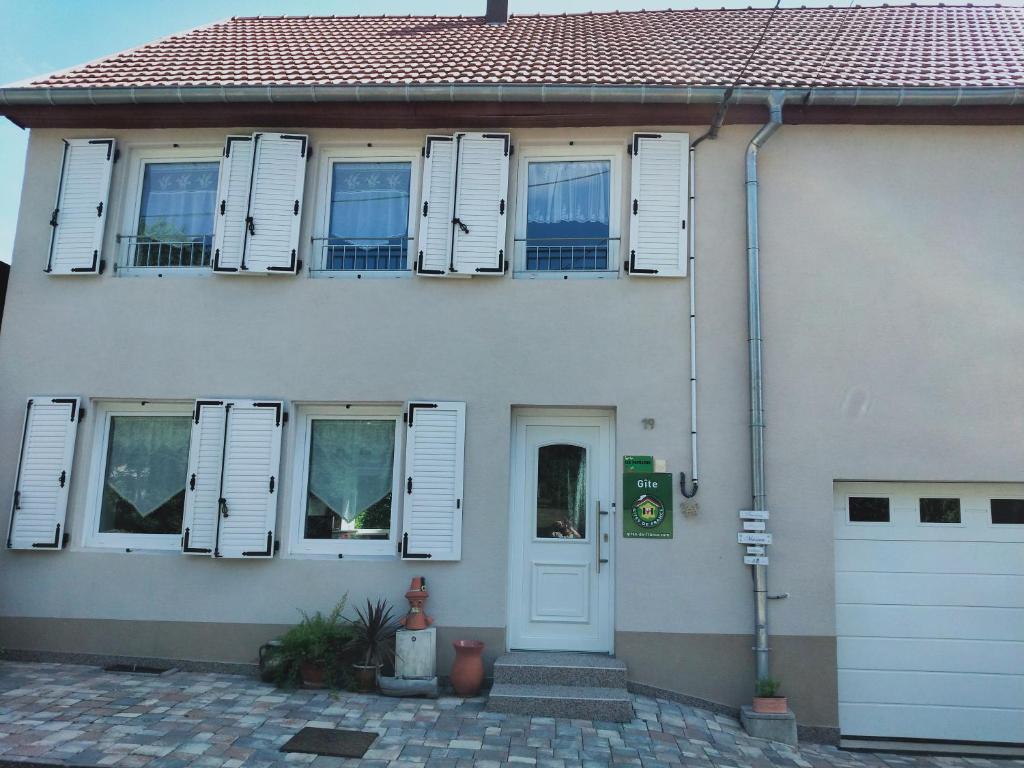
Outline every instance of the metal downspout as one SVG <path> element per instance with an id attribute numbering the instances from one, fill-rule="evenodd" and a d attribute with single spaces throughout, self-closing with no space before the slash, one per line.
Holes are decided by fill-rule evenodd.
<path id="1" fill-rule="evenodd" d="M 767 496 L 765 486 L 763 368 L 759 262 L 758 177 L 758 152 L 782 124 L 782 109 L 785 96 L 784 91 L 771 91 L 768 97 L 769 121 L 761 127 L 751 140 L 746 151 L 746 211 L 747 233 L 749 358 L 751 416 L 751 453 L 753 510 L 767 510 Z M 770 677 L 767 610 L 767 566 L 755 564 L 752 568 L 755 609 L 755 654 L 756 676 L 758 680 Z"/>

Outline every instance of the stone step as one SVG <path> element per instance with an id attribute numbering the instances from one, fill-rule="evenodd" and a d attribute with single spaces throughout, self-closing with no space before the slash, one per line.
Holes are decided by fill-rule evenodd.
<path id="1" fill-rule="evenodd" d="M 501 683 L 525 685 L 554 685 L 625 689 L 627 684 L 627 669 L 624 662 L 606 655 L 581 653 L 524 651 L 504 654 L 494 664 L 494 683 Z"/>
<path id="2" fill-rule="evenodd" d="M 545 717 L 583 719 L 616 722 L 628 722 L 634 718 L 630 695 L 625 689 L 602 687 L 544 684 L 538 685 L 495 683 L 490 692 L 487 708 L 491 711 Z"/>

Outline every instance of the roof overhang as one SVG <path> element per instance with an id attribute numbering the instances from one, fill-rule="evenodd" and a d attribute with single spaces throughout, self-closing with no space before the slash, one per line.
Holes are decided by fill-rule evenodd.
<path id="1" fill-rule="evenodd" d="M 10 87 L 0 90 L 0 112 L 18 124 L 33 127 L 131 127 L 151 127 L 148 122 L 159 119 L 165 127 L 180 126 L 259 124 L 314 125 L 343 118 L 342 125 L 372 125 L 407 126 L 440 125 L 459 127 L 467 120 L 504 117 L 507 125 L 546 125 L 636 124 L 669 118 L 669 122 L 699 122 L 728 95 L 735 108 L 730 114 L 730 122 L 760 122 L 768 93 L 783 89 L 788 107 L 787 122 L 920 122 L 997 124 L 1024 123 L 1024 87 L 916 87 L 740 88 L 659 86 L 478 84 L 455 83 L 434 85 L 360 85 L 73 88 Z M 188 105 L 206 105 L 206 110 L 181 110 Z M 621 103 L 639 106 L 622 114 Z"/>

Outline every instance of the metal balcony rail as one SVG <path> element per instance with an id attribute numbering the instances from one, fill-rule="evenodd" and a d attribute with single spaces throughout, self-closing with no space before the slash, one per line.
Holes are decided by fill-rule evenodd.
<path id="1" fill-rule="evenodd" d="M 620 238 L 602 237 L 567 237 L 561 238 L 544 237 L 515 239 L 516 244 L 522 243 L 525 253 L 524 267 L 528 271 L 606 271 L 615 268 L 616 261 L 614 250 Z"/>
<path id="2" fill-rule="evenodd" d="M 331 236 L 310 238 L 315 246 L 320 243 L 321 256 L 319 269 L 323 271 L 379 271 L 388 270 L 395 271 L 408 269 L 408 257 L 410 237 L 405 236 L 387 237 L 347 237 Z"/>
<path id="3" fill-rule="evenodd" d="M 117 235 L 116 239 L 118 243 L 124 242 L 128 244 L 124 265 L 129 268 L 190 268 L 211 267 L 211 261 L 213 233 L 206 235 L 200 235 L 184 240 L 166 240 L 147 236 L 127 235 Z"/>

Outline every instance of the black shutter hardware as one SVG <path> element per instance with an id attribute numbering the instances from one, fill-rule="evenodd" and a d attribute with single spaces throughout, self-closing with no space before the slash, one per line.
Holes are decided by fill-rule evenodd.
<path id="1" fill-rule="evenodd" d="M 407 478 L 407 494 L 411 494 L 413 490 L 413 481 L 411 476 Z"/>
<path id="2" fill-rule="evenodd" d="M 220 215 L 225 215 L 226 211 L 226 200 L 222 200 L 220 204 Z"/>
<path id="3" fill-rule="evenodd" d="M 638 211 L 638 200 L 634 198 L 632 205 L 632 211 L 634 215 L 637 215 Z"/>
<path id="4" fill-rule="evenodd" d="M 501 198 L 499 205 L 499 215 L 504 215 L 505 211 L 505 200 Z"/>
<path id="5" fill-rule="evenodd" d="M 209 553 L 211 548 L 195 548 L 189 546 L 190 534 L 190 529 L 186 527 L 184 534 L 182 544 L 182 551 L 186 553 Z"/>
<path id="6" fill-rule="evenodd" d="M 422 553 L 413 553 L 409 551 L 408 542 L 408 532 L 403 533 L 402 546 L 402 557 L 405 559 L 428 559 L 432 557 L 432 554 Z"/>
<path id="7" fill-rule="evenodd" d="M 254 220 L 250 214 L 245 220 L 246 226 L 250 235 L 255 235 Z"/>
<path id="8" fill-rule="evenodd" d="M 58 479 L 60 488 L 64 488 L 66 481 L 66 471 L 62 470 Z"/>
<path id="9" fill-rule="evenodd" d="M 192 473 L 189 483 L 190 491 L 194 491 L 196 487 L 196 480 L 197 478 L 195 473 Z"/>
<path id="10" fill-rule="evenodd" d="M 100 201 L 97 206 L 97 217 L 102 217 L 102 216 L 104 205 L 102 201 Z"/>
<path id="11" fill-rule="evenodd" d="M 422 213 L 423 217 L 427 217 L 428 215 L 428 201 L 424 201 L 422 208 Z"/>
<path id="12" fill-rule="evenodd" d="M 59 208 L 55 208 L 52 213 L 51 218 L 49 224 L 52 227 L 56 227 L 58 224 L 58 218 Z"/>
<path id="13" fill-rule="evenodd" d="M 269 480 L 269 493 L 273 494 L 274 493 L 275 485 L 275 477 L 271 476 Z"/>
<path id="14" fill-rule="evenodd" d="M 265 551 L 254 551 L 242 552 L 242 557 L 271 557 L 274 550 L 273 531 L 268 531 L 267 538 L 267 546 Z"/>
<path id="15" fill-rule="evenodd" d="M 41 543 L 33 543 L 31 548 L 46 549 L 57 549 L 61 548 L 62 539 L 61 534 L 61 525 L 57 523 L 55 535 L 53 542 Z"/>
<path id="16" fill-rule="evenodd" d="M 298 215 L 299 211 L 299 200 L 295 200 L 294 202 L 293 211 L 293 215 Z"/>

